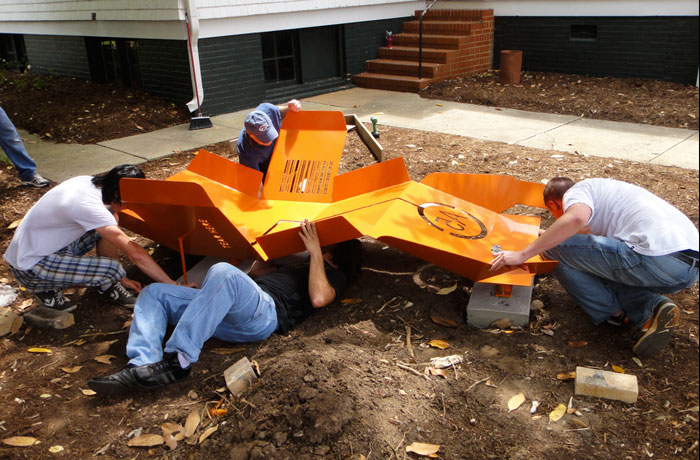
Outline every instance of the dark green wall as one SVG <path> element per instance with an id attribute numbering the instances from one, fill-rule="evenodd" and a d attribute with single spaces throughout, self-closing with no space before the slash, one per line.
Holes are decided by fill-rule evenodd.
<path id="1" fill-rule="evenodd" d="M 619 77 L 638 77 L 694 84 L 697 78 L 699 45 L 698 16 L 690 17 L 495 17 L 494 62 L 498 68 L 500 60 L 500 49 L 523 49 L 523 70 L 558 72 Z M 571 39 L 571 25 L 578 26 L 597 26 L 597 37 L 591 40 Z"/>

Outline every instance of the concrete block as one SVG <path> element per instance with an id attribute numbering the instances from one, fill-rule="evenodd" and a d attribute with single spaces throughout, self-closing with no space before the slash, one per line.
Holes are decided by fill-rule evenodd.
<path id="1" fill-rule="evenodd" d="M 8 334 L 17 332 L 20 328 L 23 322 L 23 318 L 17 315 L 12 311 L 8 308 L 0 308 L 0 337 Z"/>
<path id="2" fill-rule="evenodd" d="M 467 307 L 467 323 L 472 326 L 483 328 L 487 327 L 495 321 L 504 318 L 511 320 L 513 326 L 524 326 L 528 325 L 533 286 L 513 286 L 511 297 L 499 297 L 495 296 L 498 285 L 494 284 L 475 282 Z"/>
<path id="3" fill-rule="evenodd" d="M 40 328 L 63 329 L 67 328 L 75 324 L 74 318 L 73 314 L 50 308 L 39 306 L 24 314 L 24 318 L 28 324 Z"/>
<path id="4" fill-rule="evenodd" d="M 245 356 L 225 370 L 224 374 L 227 387 L 234 396 L 238 397 L 258 378 L 249 360 Z"/>
<path id="5" fill-rule="evenodd" d="M 631 404 L 636 402 L 638 395 L 638 390 L 637 377 L 633 375 L 580 367 L 576 367 L 575 392 L 576 395 L 582 395 L 598 397 L 608 399 L 617 400 Z"/>

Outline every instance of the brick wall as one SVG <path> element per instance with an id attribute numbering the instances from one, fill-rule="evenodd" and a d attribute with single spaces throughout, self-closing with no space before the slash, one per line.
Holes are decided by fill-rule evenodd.
<path id="1" fill-rule="evenodd" d="M 84 39 L 81 37 L 37 35 L 23 35 L 29 64 L 33 73 L 50 73 L 60 76 L 90 80 L 90 75 Z"/>
<path id="2" fill-rule="evenodd" d="M 189 101 L 193 95 L 191 87 L 186 42 L 175 40 L 156 40 L 140 39 L 138 43 L 139 60 L 142 82 L 144 90 L 180 105 Z"/>
<path id="3" fill-rule="evenodd" d="M 391 31 L 395 34 L 401 32 L 403 23 L 412 18 L 406 17 L 396 19 L 365 22 L 346 24 L 344 37 L 345 41 L 345 47 L 346 69 L 349 74 L 355 74 L 363 72 L 366 60 L 377 59 L 378 48 L 386 45 L 386 31 Z"/>
<path id="4" fill-rule="evenodd" d="M 255 106 L 264 100 L 265 92 L 262 62 L 262 52 L 259 33 L 206 39 L 199 41 L 200 55 L 200 64 L 204 82 L 205 100 L 202 108 L 208 115 L 212 115 L 234 111 Z"/>
<path id="5" fill-rule="evenodd" d="M 690 17 L 608 17 L 604 18 L 584 17 L 495 17 L 494 66 L 498 69 L 500 62 L 500 49 L 523 49 L 523 70 L 559 72 L 618 77 L 640 77 L 694 84 L 697 78 L 699 45 L 698 32 L 698 16 Z M 571 25 L 597 29 L 596 37 L 592 39 L 571 39 Z"/>

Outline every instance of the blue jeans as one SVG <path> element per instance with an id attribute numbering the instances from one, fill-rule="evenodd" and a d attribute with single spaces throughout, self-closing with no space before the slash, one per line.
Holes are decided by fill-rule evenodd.
<path id="1" fill-rule="evenodd" d="M 129 363 L 138 366 L 157 362 L 163 359 L 163 353 L 183 353 L 189 362 L 196 362 L 205 341 L 212 337 L 231 342 L 246 342 L 262 340 L 270 336 L 277 328 L 277 317 L 274 301 L 252 279 L 232 265 L 219 262 L 210 268 L 200 289 L 157 283 L 152 284 L 143 289 L 136 302 L 127 345 L 127 355 L 130 359 Z M 168 323 L 176 325 L 164 348 L 162 344 Z"/>
<path id="2" fill-rule="evenodd" d="M 15 127 L 3 109 L 0 106 L 0 146 L 17 170 L 21 181 L 29 181 L 36 175 L 36 164 L 29 155 Z"/>
<path id="3" fill-rule="evenodd" d="M 591 318 L 594 324 L 598 325 L 622 310 L 627 315 L 631 322 L 639 328 L 650 318 L 656 305 L 662 301 L 669 301 L 660 294 L 677 292 L 694 284 L 698 278 L 698 266 L 692 267 L 686 263 L 670 255 L 658 256 L 646 256 L 635 252 L 623 242 L 618 239 L 578 233 L 556 247 L 544 252 L 548 258 L 558 260 L 559 264 L 554 272 L 560 283 Z"/>

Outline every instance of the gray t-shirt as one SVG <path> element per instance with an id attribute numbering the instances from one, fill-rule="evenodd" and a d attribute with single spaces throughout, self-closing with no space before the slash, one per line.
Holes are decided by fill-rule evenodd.
<path id="1" fill-rule="evenodd" d="M 592 214 L 586 226 L 591 234 L 616 238 L 624 242 L 636 252 L 644 255 L 655 256 L 664 255 L 688 249 L 698 250 L 698 230 L 687 216 L 667 202 L 643 188 L 627 183 L 611 179 L 595 178 L 578 182 L 563 195 L 564 210 L 577 203 L 582 203 L 591 208 Z"/>

